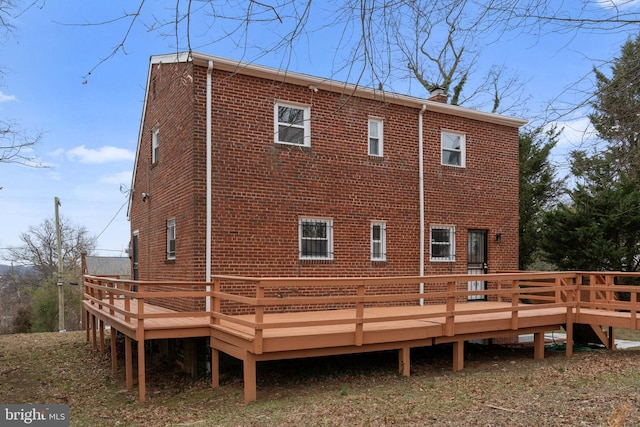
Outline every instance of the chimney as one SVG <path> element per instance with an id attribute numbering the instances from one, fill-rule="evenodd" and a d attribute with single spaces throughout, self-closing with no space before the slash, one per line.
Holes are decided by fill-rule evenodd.
<path id="1" fill-rule="evenodd" d="M 443 103 L 447 103 L 448 99 L 448 95 L 445 93 L 443 88 L 438 86 L 434 86 L 430 91 L 430 96 L 427 100 L 437 102 Z"/>

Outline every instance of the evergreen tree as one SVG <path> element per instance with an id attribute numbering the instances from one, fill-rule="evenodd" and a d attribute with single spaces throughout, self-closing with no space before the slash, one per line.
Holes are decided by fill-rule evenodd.
<path id="1" fill-rule="evenodd" d="M 521 131 L 519 138 L 519 218 L 520 222 L 519 231 L 519 269 L 524 270 L 533 263 L 540 244 L 539 237 L 544 212 L 551 207 L 562 190 L 565 181 L 556 179 L 555 170 L 549 159 L 551 151 L 556 145 L 559 132 L 555 128 L 545 132 L 541 127 Z"/>
<path id="2" fill-rule="evenodd" d="M 582 180 L 571 193 L 571 203 L 566 204 L 562 203 L 555 209 L 545 214 L 545 225 L 541 230 L 541 246 L 546 260 L 553 263 L 563 270 L 638 271 L 640 260 L 640 187 L 637 179 L 625 173 L 619 173 L 609 155 L 589 157 L 582 152 L 575 152 L 572 157 L 572 173 Z"/>
<path id="3" fill-rule="evenodd" d="M 590 116 L 591 121 L 600 136 L 607 144 L 608 157 L 613 167 L 634 177 L 639 176 L 640 164 L 640 38 L 640 34 L 633 40 L 628 40 L 622 47 L 620 57 L 614 58 L 610 78 L 602 72 L 594 68 L 597 86 L 594 102 L 592 104 L 594 111 Z"/>

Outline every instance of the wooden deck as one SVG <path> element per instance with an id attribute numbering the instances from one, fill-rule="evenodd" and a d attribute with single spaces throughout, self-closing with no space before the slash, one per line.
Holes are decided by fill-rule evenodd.
<path id="1" fill-rule="evenodd" d="M 317 279 L 216 277 L 212 283 L 164 282 L 133 282 L 86 276 L 84 306 L 88 316 L 87 339 L 93 334 L 93 345 L 97 348 L 99 331 L 100 347 L 104 352 L 104 323 L 111 325 L 112 369 L 117 370 L 115 336 L 118 332 L 125 335 L 125 350 L 127 387 L 133 387 L 132 340 L 137 341 L 139 400 L 145 401 L 144 341 L 150 339 L 198 337 L 209 337 L 212 354 L 212 387 L 219 386 L 219 353 L 223 352 L 243 361 L 245 402 L 256 400 L 256 363 L 261 361 L 390 350 L 398 350 L 398 371 L 404 375 L 410 375 L 410 349 L 453 342 L 453 370 L 464 369 L 464 341 L 534 334 L 533 354 L 536 359 L 544 358 L 544 333 L 562 328 L 567 332 L 567 356 L 571 356 L 574 324 L 591 324 L 604 343 L 613 343 L 611 326 L 639 329 L 636 287 L 614 285 L 615 281 L 628 276 L 621 273 L 516 273 L 485 275 L 489 290 L 466 292 L 466 283 L 478 277 L 464 275 L 399 278 Z M 202 298 L 209 300 L 210 310 L 180 312 L 148 303 L 149 299 Z M 344 295 L 319 296 L 318 291 L 306 295 L 304 290 L 323 288 L 328 286 L 346 289 Z M 233 290 L 243 283 L 250 292 L 242 294 L 225 292 L 225 283 L 234 283 Z M 235 303 L 233 311 L 251 314 L 225 314 L 225 303 Z M 294 297 L 283 297 L 279 289 L 297 289 Z M 623 302 L 616 298 L 619 292 L 630 293 L 631 301 Z M 409 290 L 414 285 L 422 284 L 428 291 L 423 294 Z M 486 301 L 466 302 L 469 295 L 486 296 Z M 390 283 L 405 291 L 388 292 Z M 298 307 L 313 306 L 314 310 L 291 310 Z M 330 310 L 329 304 L 350 307 Z M 602 327 L 609 327 L 607 336 Z"/>

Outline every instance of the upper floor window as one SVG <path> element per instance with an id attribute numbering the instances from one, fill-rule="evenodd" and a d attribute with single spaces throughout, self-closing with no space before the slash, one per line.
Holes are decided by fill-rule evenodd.
<path id="1" fill-rule="evenodd" d="M 304 146 L 310 146 L 310 107 L 290 104 L 276 103 L 274 112 L 275 116 L 274 120 L 275 126 L 275 143 L 299 145 Z"/>
<path id="2" fill-rule="evenodd" d="M 452 166 L 465 167 L 465 159 L 466 155 L 465 150 L 465 134 L 443 131 L 441 135 L 442 159 L 442 165 L 448 165 Z"/>
<path id="3" fill-rule="evenodd" d="M 320 259 L 333 260 L 333 222 L 329 219 L 321 219 L 301 218 L 299 221 L 299 259 Z"/>
<path id="4" fill-rule="evenodd" d="M 431 253 L 430 257 L 432 261 L 455 261 L 455 227 L 451 226 L 432 226 L 430 231 Z"/>
<path id="5" fill-rule="evenodd" d="M 152 133 L 152 164 L 154 164 L 158 161 L 159 147 L 159 129 L 155 128 Z"/>
<path id="6" fill-rule="evenodd" d="M 383 120 L 370 118 L 368 123 L 369 123 L 368 129 L 369 151 L 368 155 L 377 156 L 383 156 Z"/>
<path id="7" fill-rule="evenodd" d="M 169 219 L 167 222 L 167 259 L 171 260 L 176 258 L 176 224 L 175 219 Z"/>
<path id="8" fill-rule="evenodd" d="M 386 224 L 383 222 L 371 222 L 371 261 L 386 261 Z"/>

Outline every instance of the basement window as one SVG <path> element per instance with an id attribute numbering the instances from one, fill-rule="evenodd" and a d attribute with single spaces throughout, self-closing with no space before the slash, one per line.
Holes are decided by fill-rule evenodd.
<path id="1" fill-rule="evenodd" d="M 455 261 L 455 227 L 451 226 L 432 226 L 430 232 L 431 252 L 430 257 L 431 261 Z"/>
<path id="2" fill-rule="evenodd" d="M 299 221 L 299 259 L 304 260 L 333 260 L 333 223 L 331 219 L 300 218 Z"/>

